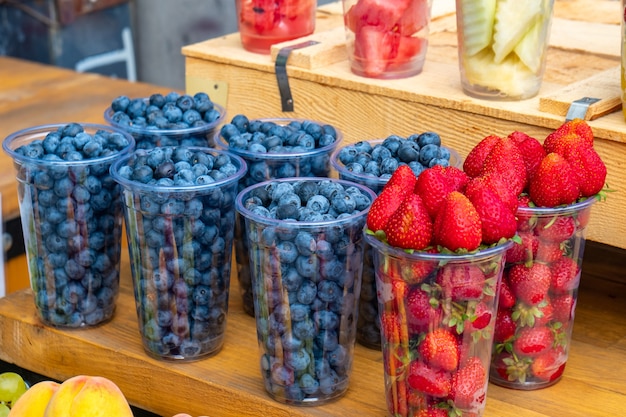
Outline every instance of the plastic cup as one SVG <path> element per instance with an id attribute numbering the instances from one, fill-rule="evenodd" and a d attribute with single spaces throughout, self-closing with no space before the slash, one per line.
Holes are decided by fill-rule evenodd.
<path id="1" fill-rule="evenodd" d="M 389 0 L 384 2 L 369 0 L 342 0 L 343 6 L 347 48 L 351 71 L 355 74 L 364 77 L 384 79 L 394 79 L 410 77 L 421 73 L 425 62 L 428 42 L 431 4 L 432 0 Z"/>
<path id="2" fill-rule="evenodd" d="M 457 19 L 458 51 L 462 89 L 468 95 L 476 98 L 498 100 L 519 100 L 531 98 L 539 92 L 544 74 L 553 9 L 554 0 L 538 0 L 531 3 L 497 1 L 485 2 L 470 2 L 456 0 Z"/>
<path id="3" fill-rule="evenodd" d="M 233 235 L 235 218 L 234 207 L 238 181 L 246 170 L 245 162 L 238 157 L 219 150 L 189 147 L 163 147 L 150 150 L 140 150 L 117 161 L 111 168 L 112 177 L 123 186 L 124 212 L 139 328 L 144 349 L 150 356 L 160 359 L 191 361 L 213 355 L 222 349 L 227 320 Z M 158 159 L 161 150 L 165 153 L 164 163 L 189 161 L 194 172 L 200 164 L 206 168 L 213 180 L 197 180 L 191 185 L 166 185 L 138 180 L 155 155 Z"/>
<path id="4" fill-rule="evenodd" d="M 525 390 L 541 389 L 557 383 L 562 377 L 569 354 L 585 244 L 585 231 L 595 197 L 582 202 L 560 208 L 518 208 L 518 233 L 523 243 L 513 245 L 507 254 L 507 262 L 503 280 L 496 326 L 490 376 L 490 381 L 504 387 Z M 532 349 L 525 342 L 534 337 Z"/>
<path id="5" fill-rule="evenodd" d="M 371 247 L 366 243 L 364 259 L 364 265 L 359 307 L 359 314 L 357 326 L 357 341 L 362 345 L 372 349 L 381 349 L 380 323 L 378 316 L 378 302 L 376 296 L 376 284 L 372 251 Z M 380 194 L 385 185 L 389 181 L 390 175 L 382 177 L 355 171 L 341 161 L 340 152 L 347 147 L 359 147 L 359 144 L 345 145 L 337 150 L 331 155 L 331 164 L 338 173 L 339 178 L 357 183 L 368 187 L 373 190 L 376 194 Z M 463 161 L 459 154 L 450 148 L 446 148 L 450 155 L 449 160 L 449 165 L 461 168 Z M 372 140 L 366 142 L 370 145 L 366 149 L 382 146 L 385 140 Z M 400 162 L 396 154 L 395 159 Z"/>
<path id="6" fill-rule="evenodd" d="M 3 149 L 13 160 L 17 173 L 18 195 L 30 281 L 38 314 L 45 324 L 56 327 L 79 328 L 93 326 L 106 322 L 114 315 L 118 295 L 122 221 L 123 217 L 120 188 L 109 176 L 109 168 L 113 161 L 131 152 L 134 147 L 133 137 L 121 131 L 104 125 L 71 123 L 36 126 L 13 133 L 4 140 Z M 103 151 L 103 146 L 112 148 Z"/>
<path id="7" fill-rule="evenodd" d="M 342 396 L 348 389 L 356 337 L 356 322 L 362 270 L 364 241 L 362 232 L 369 206 L 376 196 L 372 191 L 357 184 L 335 179 L 321 178 L 293 178 L 268 181 L 244 189 L 237 197 L 237 210 L 245 220 L 245 234 L 248 244 L 252 279 L 261 373 L 266 390 L 272 398 L 280 402 L 298 405 L 317 405 L 326 403 Z M 258 210 L 258 195 L 279 184 L 311 184 L 322 187 L 321 182 L 349 187 L 366 198 L 365 208 L 351 214 L 320 221 L 281 220 L 269 217 Z"/>
<path id="8" fill-rule="evenodd" d="M 314 149 L 286 148 L 264 152 L 230 146 L 229 142 L 218 132 L 215 141 L 217 146 L 239 156 L 247 162 L 248 170 L 239 182 L 239 190 L 272 179 L 298 177 L 329 177 L 331 173 L 330 159 L 333 152 L 342 141 L 342 133 L 333 127 L 336 137 L 335 142 Z M 254 308 L 247 241 L 244 237 L 244 220 L 237 211 L 235 229 L 235 255 L 240 293 L 243 300 L 243 309 L 249 316 L 254 316 Z M 286 126 L 292 124 L 312 123 L 324 127 L 324 123 L 310 120 L 277 118 L 252 119 L 249 124 L 275 124 L 281 126 Z"/>
<path id="9" fill-rule="evenodd" d="M 270 2 L 262 0 L 235 0 L 238 22 L 238 27 L 242 44 L 245 49 L 251 52 L 263 54 L 269 54 L 272 45 L 313 34 L 315 27 L 317 0 L 283 0 L 279 2 Z"/>
<path id="10" fill-rule="evenodd" d="M 486 403 L 489 368 L 497 306 L 498 286 L 502 276 L 508 243 L 465 255 L 439 254 L 420 252 L 408 253 L 383 243 L 369 234 L 366 239 L 373 249 L 381 329 L 386 401 L 389 416 L 419 416 L 434 408 L 455 409 L 458 414 L 482 416 Z"/>
<path id="11" fill-rule="evenodd" d="M 217 128 L 223 121 L 226 115 L 226 110 L 220 105 L 216 103 L 211 103 L 211 110 L 205 110 L 212 115 L 206 117 L 212 121 L 189 127 L 174 123 L 170 123 L 167 127 L 161 128 L 145 125 L 147 114 L 142 114 L 142 123 L 136 123 L 124 115 L 114 111 L 111 106 L 104 111 L 104 118 L 107 123 L 132 135 L 135 139 L 137 149 L 150 149 L 154 147 L 169 146 L 182 146 L 215 147 L 214 138 Z M 149 98 L 139 98 L 147 104 L 149 104 Z"/>

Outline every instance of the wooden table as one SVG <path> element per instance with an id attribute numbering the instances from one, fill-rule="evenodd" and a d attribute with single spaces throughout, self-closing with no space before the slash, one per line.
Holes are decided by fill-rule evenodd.
<path id="1" fill-rule="evenodd" d="M 244 313 L 236 289 L 231 287 L 230 306 L 224 348 L 214 356 L 197 362 L 179 363 L 153 360 L 143 351 L 138 330 L 127 255 L 124 251 L 121 293 L 113 320 L 95 329 L 63 331 L 43 326 L 36 316 L 31 290 L 16 292 L 0 300 L 0 359 L 61 381 L 78 373 L 106 376 L 116 382 L 132 404 L 163 416 L 170 417 L 178 412 L 216 417 L 271 416 L 322 417 L 339 416 L 384 417 L 386 413 L 383 385 L 383 370 L 380 352 L 357 345 L 349 390 L 343 398 L 324 406 L 304 408 L 283 405 L 269 398 L 263 386 L 259 366 L 254 319 Z M 601 417 L 626 415 L 626 378 L 623 365 L 626 361 L 626 263 L 623 252 L 602 246 L 591 245 L 587 248 L 569 360 L 562 380 L 552 387 L 536 391 L 522 392 L 489 385 L 485 417 Z"/>

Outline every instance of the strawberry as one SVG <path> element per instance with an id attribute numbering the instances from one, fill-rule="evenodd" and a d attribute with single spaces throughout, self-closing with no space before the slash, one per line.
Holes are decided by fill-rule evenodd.
<path id="1" fill-rule="evenodd" d="M 432 220 L 434 219 L 443 201 L 450 192 L 455 191 L 461 191 L 467 182 L 463 173 L 457 167 L 444 167 L 440 165 L 436 165 L 421 172 L 417 179 L 413 192 L 421 196 Z"/>
<path id="2" fill-rule="evenodd" d="M 509 309 L 498 309 L 496 316 L 496 321 L 494 335 L 494 343 L 504 343 L 510 341 L 514 337 L 517 327 L 515 322 L 512 318 L 512 311 Z"/>
<path id="3" fill-rule="evenodd" d="M 541 262 L 549 264 L 556 261 L 562 257 L 564 252 L 565 247 L 558 242 L 542 241 L 538 246 L 537 252 L 535 258 L 536 262 Z"/>
<path id="4" fill-rule="evenodd" d="M 580 191 L 576 175 L 573 169 L 564 157 L 556 153 L 549 153 L 541 162 L 530 182 L 529 189 L 529 196 L 536 206 L 543 207 L 555 207 L 561 205 L 567 205 L 575 202 L 579 195 Z"/>
<path id="5" fill-rule="evenodd" d="M 383 230 L 387 222 L 391 216 L 399 207 L 407 194 L 407 191 L 400 186 L 393 186 L 385 187 L 378 197 L 373 202 L 368 213 L 367 220 L 367 227 L 373 231 Z"/>
<path id="6" fill-rule="evenodd" d="M 499 242 L 501 238 L 510 239 L 516 234 L 517 228 L 517 221 L 514 213 L 490 187 L 483 182 L 480 182 L 465 193 L 474 206 L 480 217 L 482 228 L 482 242 L 488 245 Z"/>
<path id="7" fill-rule="evenodd" d="M 572 146 L 593 147 L 594 134 L 586 121 L 577 118 L 564 123 L 553 132 L 546 137 L 543 143 L 546 153 L 556 152 L 557 153 L 563 154 L 566 149 Z"/>
<path id="8" fill-rule="evenodd" d="M 501 140 L 499 136 L 491 135 L 482 139 L 469 153 L 463 163 L 463 169 L 467 175 L 471 178 L 477 177 L 481 175 L 486 157 L 491 151 L 495 144 Z"/>
<path id="9" fill-rule="evenodd" d="M 519 300 L 530 305 L 536 305 L 546 298 L 552 280 L 550 268 L 544 264 L 534 262 L 530 267 L 523 264 L 517 264 L 511 267 L 508 276 L 509 281 L 512 290 Z"/>
<path id="10" fill-rule="evenodd" d="M 436 369 L 441 369 L 447 371 L 453 371 L 459 366 L 459 353 L 457 347 L 457 341 L 454 335 L 450 331 L 440 328 L 428 333 L 427 333 L 424 339 L 419 346 L 419 353 L 423 361 L 429 366 Z"/>
<path id="11" fill-rule="evenodd" d="M 412 190 L 415 186 L 417 179 L 412 169 L 407 165 L 400 165 L 393 173 L 383 189 L 389 187 L 398 186 L 403 189 L 408 191 Z"/>
<path id="12" fill-rule="evenodd" d="M 492 314 L 491 310 L 485 302 L 478 302 L 474 306 L 469 318 L 469 330 L 472 331 L 485 329 L 491 322 Z"/>
<path id="13" fill-rule="evenodd" d="M 420 360 L 413 360 L 410 365 L 407 380 L 411 388 L 432 396 L 440 398 L 446 398 L 450 392 L 451 382 L 451 376 L 449 372 L 442 370 L 433 369 Z"/>
<path id="14" fill-rule="evenodd" d="M 450 394 L 448 398 L 454 402 L 455 407 L 462 409 L 478 410 L 482 408 L 486 399 L 487 379 L 487 373 L 481 361 L 478 357 L 473 357 L 468 360 L 468 363 L 452 375 Z"/>
<path id="15" fill-rule="evenodd" d="M 433 235 L 433 240 L 435 244 L 444 247 L 453 252 L 461 249 L 469 251 L 472 251 L 478 248 L 482 241 L 482 228 L 479 215 L 469 199 L 464 195 L 457 191 L 452 191 L 445 199 L 435 220 Z"/>
<path id="16" fill-rule="evenodd" d="M 553 308 L 547 295 L 541 302 L 536 305 L 531 305 L 521 301 L 516 303 L 512 311 L 512 318 L 518 327 L 533 327 L 537 325 L 546 325 L 553 317 Z"/>
<path id="17" fill-rule="evenodd" d="M 408 284 L 414 285 L 425 281 L 436 268 L 437 264 L 436 262 L 425 260 L 404 261 L 400 259 L 389 258 L 387 265 L 388 267 L 387 274 L 398 277 L 403 280 Z M 436 253 L 435 248 L 428 248 L 423 252 L 430 253 Z"/>
<path id="18" fill-rule="evenodd" d="M 441 322 L 443 315 L 442 309 L 437 299 L 433 297 L 427 292 L 417 287 L 412 287 L 406 299 L 407 322 L 410 333 L 421 333 L 435 327 Z"/>
<path id="19" fill-rule="evenodd" d="M 485 159 L 481 174 L 486 174 L 495 173 L 507 179 L 508 182 L 516 195 L 522 193 L 526 187 L 528 179 L 526 171 L 526 166 L 522 155 L 512 138 L 507 137 L 502 139 L 495 144 Z"/>
<path id="20" fill-rule="evenodd" d="M 514 263 L 524 263 L 531 262 L 535 259 L 539 246 L 539 240 L 534 234 L 527 232 L 521 232 L 517 234 L 520 238 L 520 242 L 514 241 L 512 245 L 507 249 L 506 256 L 506 262 L 511 264 Z"/>
<path id="21" fill-rule="evenodd" d="M 499 291 L 499 295 L 498 308 L 506 309 L 511 308 L 515 305 L 516 299 L 510 287 L 507 276 L 509 272 L 504 272 L 502 278 L 500 282 Z"/>
<path id="22" fill-rule="evenodd" d="M 436 281 L 442 289 L 446 298 L 450 298 L 454 301 L 477 300 L 482 297 L 486 278 L 484 273 L 477 265 L 467 264 L 452 264 L 442 266 L 438 271 Z"/>
<path id="23" fill-rule="evenodd" d="M 533 206 L 532 202 L 528 194 L 524 193 L 525 194 L 520 194 L 517 198 L 517 208 L 516 213 L 518 225 L 518 232 L 525 232 L 530 230 L 534 227 L 535 217 L 529 212 L 524 210 L 525 208 L 529 208 Z"/>
<path id="24" fill-rule="evenodd" d="M 526 327 L 521 329 L 518 333 L 513 343 L 513 352 L 520 356 L 537 357 L 550 350 L 555 339 L 554 334 L 551 329 L 545 326 L 539 326 L 537 327 Z"/>
<path id="25" fill-rule="evenodd" d="M 530 366 L 530 371 L 534 377 L 543 381 L 554 381 L 562 375 L 566 364 L 566 359 L 562 354 L 555 350 L 550 350 L 545 353 L 535 358 Z"/>
<path id="26" fill-rule="evenodd" d="M 539 218 L 535 229 L 535 233 L 542 241 L 546 241 L 560 243 L 572 237 L 576 231 L 576 223 L 574 217 L 568 216 L 558 215 L 553 217 L 547 217 Z"/>
<path id="27" fill-rule="evenodd" d="M 522 132 L 516 131 L 510 134 L 509 138 L 513 140 L 521 155 L 525 166 L 528 179 L 532 178 L 539 164 L 546 154 L 545 150 L 541 143 L 536 139 Z"/>
<path id="28" fill-rule="evenodd" d="M 433 233 L 433 227 L 432 222 L 425 206 L 420 196 L 416 194 L 409 194 L 399 207 L 390 217 L 383 229 L 389 244 L 399 248 L 420 250 L 425 248 L 430 245 Z"/>
<path id="29" fill-rule="evenodd" d="M 467 183 L 465 190 L 465 195 L 470 195 L 474 193 L 477 188 L 488 187 L 500 198 L 511 211 L 516 212 L 518 205 L 518 199 L 516 193 L 502 176 L 496 173 L 492 173 L 473 178 Z"/>
<path id="30" fill-rule="evenodd" d="M 421 408 L 417 414 L 416 413 L 415 417 L 449 417 L 448 409 L 430 406 L 425 407 L 427 408 Z"/>
<path id="31" fill-rule="evenodd" d="M 552 300 L 553 308 L 553 319 L 555 322 L 559 322 L 565 325 L 574 319 L 574 315 L 576 302 L 576 298 L 571 294 L 561 294 L 559 295 L 555 295 Z"/>
<path id="32" fill-rule="evenodd" d="M 598 194 L 604 187 L 607 174 L 607 168 L 599 155 L 593 148 L 581 147 L 574 147 L 565 151 L 564 156 L 572 168 L 577 179 L 581 197 L 589 197 Z"/>
<path id="33" fill-rule="evenodd" d="M 534 323 L 528 325 L 530 326 L 545 326 L 549 324 L 554 318 L 554 307 L 552 302 L 549 296 L 546 296 L 546 298 L 536 306 L 533 308 L 534 312 Z"/>
<path id="34" fill-rule="evenodd" d="M 578 287 L 581 269 L 577 261 L 572 258 L 565 256 L 560 258 L 550 266 L 552 274 L 551 286 L 550 288 L 552 292 L 558 294 L 569 293 Z"/>
<path id="35" fill-rule="evenodd" d="M 384 310 L 380 316 L 381 333 L 386 343 L 397 344 L 401 342 L 401 332 L 400 328 L 402 324 L 400 317 L 398 313 L 394 311 L 390 311 Z"/>

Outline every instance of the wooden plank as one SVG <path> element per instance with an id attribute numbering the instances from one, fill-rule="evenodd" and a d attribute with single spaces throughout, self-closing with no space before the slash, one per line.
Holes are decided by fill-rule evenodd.
<path id="1" fill-rule="evenodd" d="M 589 106 L 583 118 L 586 120 L 594 120 L 609 113 L 619 110 L 622 107 L 621 98 L 622 93 L 620 85 L 615 81 L 620 79 L 621 68 L 619 66 L 603 72 L 592 77 L 576 83 L 571 84 L 558 91 L 553 94 L 540 97 L 539 106 L 540 111 L 548 112 L 554 114 L 562 116 L 566 116 L 571 105 L 574 101 L 586 97 L 600 99 L 600 101 L 594 103 Z"/>

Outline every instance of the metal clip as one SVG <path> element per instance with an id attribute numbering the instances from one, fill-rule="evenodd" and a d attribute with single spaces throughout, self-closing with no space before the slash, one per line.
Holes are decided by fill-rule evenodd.
<path id="1" fill-rule="evenodd" d="M 304 48 L 313 45 L 320 43 L 316 41 L 307 41 L 305 42 L 285 47 L 279 50 L 275 63 L 275 69 L 279 92 L 281 97 L 282 111 L 285 112 L 290 112 L 294 111 L 294 104 L 290 89 L 286 68 L 288 57 L 292 50 Z"/>
<path id="2" fill-rule="evenodd" d="M 566 122 L 576 118 L 585 119 L 589 106 L 599 101 L 599 98 L 584 97 L 575 101 L 571 103 L 571 104 L 566 115 Z"/>

